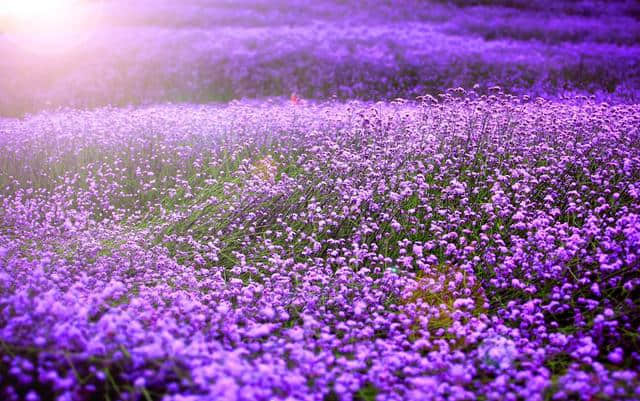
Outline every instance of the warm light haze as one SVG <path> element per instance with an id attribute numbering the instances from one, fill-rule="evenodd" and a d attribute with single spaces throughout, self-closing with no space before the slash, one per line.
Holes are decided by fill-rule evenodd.
<path id="1" fill-rule="evenodd" d="M 5 0 L 0 5 L 0 17 L 24 21 L 35 21 L 39 22 L 55 20 L 72 13 L 73 7 L 77 5 L 78 0 Z"/>
<path id="2" fill-rule="evenodd" d="M 0 3 L 0 48 L 4 36 L 6 41 L 13 44 L 9 50 L 16 50 L 40 53 L 56 53 L 65 52 L 81 43 L 85 42 L 93 31 L 97 24 L 99 14 L 96 5 L 102 3 L 74 0 L 10 0 Z"/>

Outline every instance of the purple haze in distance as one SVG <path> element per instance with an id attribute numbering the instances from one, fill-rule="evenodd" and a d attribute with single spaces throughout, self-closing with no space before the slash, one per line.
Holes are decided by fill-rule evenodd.
<path id="1" fill-rule="evenodd" d="M 21 46 L 8 33 L 0 37 L 0 115 L 12 116 L 58 106 L 89 107 L 168 101 L 210 102 L 249 97 L 281 96 L 296 92 L 305 98 L 380 99 L 402 97 L 411 99 L 428 93 L 434 95 L 452 87 L 500 86 L 509 93 L 551 98 L 563 95 L 591 94 L 610 102 L 637 102 L 640 83 L 640 41 L 639 6 L 634 1 L 559 1 L 566 9 L 549 10 L 548 1 L 501 1 L 521 8 L 498 6 L 458 7 L 443 1 L 296 2 L 257 0 L 227 1 L 103 1 L 94 1 L 101 6 L 86 24 L 93 25 L 90 36 L 80 34 L 66 40 L 78 42 L 60 52 L 46 52 L 50 46 L 40 49 Z M 458 0 L 459 4 L 483 2 Z"/>
<path id="2" fill-rule="evenodd" d="M 481 0 L 364 2 L 230 1 L 114 1 L 95 2 L 101 16 L 85 39 L 54 53 L 27 48 L 10 31 L 0 35 L 0 172 L 0 400 L 80 400 L 434 400 L 638 400 L 640 392 L 640 74 L 640 6 L 634 1 Z"/>

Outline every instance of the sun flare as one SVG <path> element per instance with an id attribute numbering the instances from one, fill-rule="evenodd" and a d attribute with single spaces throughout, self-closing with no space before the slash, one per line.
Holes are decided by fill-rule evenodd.
<path id="1" fill-rule="evenodd" d="M 53 20 L 57 19 L 61 16 L 67 15 L 73 10 L 74 4 L 79 0 L 5 0 L 0 3 L 0 17 L 22 20 Z"/>
<path id="2" fill-rule="evenodd" d="M 101 1 L 75 0 L 0 0 L 0 38 L 4 37 L 13 47 L 31 51 L 48 53 L 64 51 L 86 41 L 99 24 Z"/>

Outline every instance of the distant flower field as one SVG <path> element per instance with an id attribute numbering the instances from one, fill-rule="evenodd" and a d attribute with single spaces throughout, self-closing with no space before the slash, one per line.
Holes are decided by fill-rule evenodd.
<path id="1" fill-rule="evenodd" d="M 97 394 L 115 399 L 209 400 L 326 399 L 456 400 L 635 399 L 640 391 L 638 334 L 640 329 L 640 111 L 637 105 L 610 106 L 579 99 L 562 103 L 497 95 L 478 97 L 458 91 L 417 103 L 237 103 L 226 106 L 173 106 L 46 113 L 22 120 L 5 120 L 1 136 L 0 337 L 3 350 L 0 372 L 3 399 L 84 399 Z"/>
<path id="2" fill-rule="evenodd" d="M 640 84 L 640 23 L 623 8 L 597 4 L 590 9 L 600 17 L 545 13 L 538 9 L 525 12 L 497 7 L 462 8 L 416 0 L 352 2 L 311 2 L 247 0 L 206 2 L 197 0 L 186 0 L 178 7 L 173 0 L 107 1 L 94 30 L 72 38 L 69 45 L 35 47 L 24 45 L 8 31 L 0 39 L 0 116 L 11 116 L 60 107 L 92 107 L 169 101 L 198 103 L 257 97 L 288 96 L 294 91 L 306 98 L 327 98 L 379 100 L 400 97 L 411 99 L 428 93 L 434 95 L 453 87 L 470 88 L 477 84 L 484 91 L 496 84 L 513 94 L 558 98 L 564 95 L 587 94 L 609 102 L 637 103 Z"/>

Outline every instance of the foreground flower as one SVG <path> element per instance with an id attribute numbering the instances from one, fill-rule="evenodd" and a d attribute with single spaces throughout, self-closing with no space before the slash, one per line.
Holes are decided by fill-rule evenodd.
<path id="1" fill-rule="evenodd" d="M 58 112 L 4 123 L 0 135 L 0 320 L 0 392 L 2 399 L 81 399 L 85 398 L 195 400 L 348 399 L 501 400 L 635 398 L 639 384 L 638 371 L 640 224 L 640 108 L 583 102 L 527 101 L 502 95 L 473 99 L 456 92 L 425 103 L 279 105 L 179 106 Z"/>

